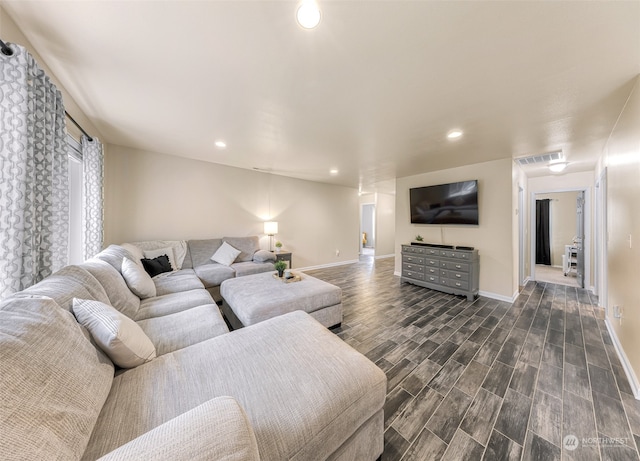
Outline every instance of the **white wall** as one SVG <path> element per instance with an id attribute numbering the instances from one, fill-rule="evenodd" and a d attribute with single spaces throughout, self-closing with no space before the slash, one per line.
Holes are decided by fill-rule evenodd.
<path id="1" fill-rule="evenodd" d="M 376 257 L 392 255 L 395 253 L 395 234 L 396 214 L 395 210 L 396 204 L 395 195 L 378 192 L 376 195 L 376 237 L 377 239 L 375 253 Z"/>
<path id="2" fill-rule="evenodd" d="M 623 363 L 634 387 L 636 398 L 640 398 L 640 387 L 638 380 L 640 369 L 640 296 L 638 270 L 638 263 L 640 259 L 640 77 L 638 77 L 633 90 L 608 141 L 601 164 L 607 169 L 607 225 L 608 235 L 607 252 L 608 296 L 606 301 L 608 326 L 612 329 L 615 341 L 621 346 Z M 613 317 L 613 306 L 621 306 L 623 318 L 619 319 Z"/>
<path id="3" fill-rule="evenodd" d="M 263 221 L 271 219 L 279 222 L 279 233 L 275 238 L 283 242 L 284 248 L 293 252 L 294 267 L 299 268 L 358 260 L 358 195 L 356 189 L 323 184 L 140 150 L 110 145 L 105 156 L 105 244 L 157 239 L 201 239 L 228 236 L 260 235 L 262 248 L 268 248 L 268 239 L 263 233 Z"/>
<path id="4" fill-rule="evenodd" d="M 512 213 L 512 159 L 494 161 L 400 178 L 396 182 L 396 205 L 395 272 L 400 275 L 401 267 L 400 245 L 413 241 L 418 233 L 423 236 L 425 242 L 470 246 L 479 250 L 480 264 L 480 290 L 483 295 L 508 300 L 513 299 L 517 288 L 517 282 L 514 278 L 514 271 Z M 478 179 L 479 195 L 479 226 L 423 225 L 410 224 L 409 193 L 410 188 L 455 182 Z"/>

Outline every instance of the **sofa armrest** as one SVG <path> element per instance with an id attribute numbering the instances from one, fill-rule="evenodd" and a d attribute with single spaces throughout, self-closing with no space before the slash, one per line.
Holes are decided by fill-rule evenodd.
<path id="1" fill-rule="evenodd" d="M 244 411 L 232 397 L 217 397 L 155 428 L 100 458 L 104 461 L 127 460 L 172 460 L 198 461 L 203 460 L 244 461 L 259 461 L 260 457 L 254 433 Z"/>

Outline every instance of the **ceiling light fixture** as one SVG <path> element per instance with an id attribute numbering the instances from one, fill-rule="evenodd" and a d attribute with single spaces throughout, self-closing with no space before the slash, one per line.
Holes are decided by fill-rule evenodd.
<path id="1" fill-rule="evenodd" d="M 296 15 L 296 19 L 300 26 L 306 29 L 312 29 L 316 27 L 319 23 L 321 18 L 321 13 L 319 8 L 315 0 L 303 0 L 297 10 Z"/>
<path id="2" fill-rule="evenodd" d="M 451 140 L 457 139 L 461 137 L 463 134 L 463 132 L 462 131 L 458 129 L 456 129 L 449 131 L 449 133 L 447 134 L 447 138 Z"/>
<path id="3" fill-rule="evenodd" d="M 226 143 L 224 141 L 220 140 L 219 141 L 215 141 L 215 146 L 221 149 L 226 148 Z"/>
<path id="4" fill-rule="evenodd" d="M 549 170 L 555 173 L 557 173 L 561 172 L 568 166 L 568 162 L 557 162 L 555 163 L 550 163 L 548 166 Z"/>
<path id="5" fill-rule="evenodd" d="M 330 170 L 330 174 L 335 176 L 336 175 L 339 173 L 339 170 L 334 168 Z"/>

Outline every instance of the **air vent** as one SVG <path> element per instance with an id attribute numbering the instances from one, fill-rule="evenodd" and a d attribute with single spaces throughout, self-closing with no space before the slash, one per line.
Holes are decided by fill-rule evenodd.
<path id="1" fill-rule="evenodd" d="M 554 161 L 562 160 L 563 156 L 561 151 L 526 157 L 522 157 L 514 159 L 517 164 L 521 166 L 532 165 L 544 163 L 548 163 Z"/>

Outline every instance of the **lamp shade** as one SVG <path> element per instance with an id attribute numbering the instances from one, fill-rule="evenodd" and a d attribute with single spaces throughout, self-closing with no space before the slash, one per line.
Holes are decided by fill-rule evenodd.
<path id="1" fill-rule="evenodd" d="M 268 235 L 274 235 L 278 233 L 278 222 L 268 221 L 269 222 L 264 222 L 264 233 Z"/>

